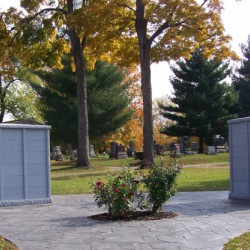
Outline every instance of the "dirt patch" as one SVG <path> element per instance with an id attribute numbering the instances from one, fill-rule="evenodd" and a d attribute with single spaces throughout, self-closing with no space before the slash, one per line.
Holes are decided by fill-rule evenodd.
<path id="1" fill-rule="evenodd" d="M 144 221 L 155 220 L 170 219 L 176 217 L 177 215 L 176 213 L 170 212 L 160 211 L 156 213 L 152 213 L 151 211 L 133 211 L 131 212 L 130 212 L 124 216 L 119 216 L 111 219 L 108 213 L 103 213 L 90 216 L 88 218 L 96 220 L 102 220 L 111 221 L 109 220 L 116 221 Z"/>

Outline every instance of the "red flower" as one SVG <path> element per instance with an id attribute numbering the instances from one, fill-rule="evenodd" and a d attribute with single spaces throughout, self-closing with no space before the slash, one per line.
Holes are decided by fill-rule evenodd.
<path id="1" fill-rule="evenodd" d="M 106 199 L 105 197 L 104 202 L 107 203 L 108 201 L 107 197 Z"/>
<path id="2" fill-rule="evenodd" d="M 96 182 L 96 185 L 99 186 L 103 185 L 103 182 L 99 180 L 99 181 Z"/>
<path id="3" fill-rule="evenodd" d="M 138 185 L 140 182 L 140 180 L 136 179 L 135 181 Z"/>
<path id="4" fill-rule="evenodd" d="M 117 193 L 119 192 L 119 189 L 117 188 L 113 191 Z"/>
<path id="5" fill-rule="evenodd" d="M 128 198 L 124 198 L 124 201 L 127 202 L 129 201 Z"/>
<path id="6" fill-rule="evenodd" d="M 97 186 L 97 189 L 100 190 L 101 190 L 101 186 Z"/>

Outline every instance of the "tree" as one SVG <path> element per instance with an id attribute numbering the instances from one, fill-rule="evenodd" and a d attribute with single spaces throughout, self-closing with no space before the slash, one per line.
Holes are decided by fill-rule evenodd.
<path id="1" fill-rule="evenodd" d="M 138 81 L 139 76 L 138 75 L 138 74 L 130 74 L 130 76 L 132 75 L 132 79 L 127 79 L 133 82 L 134 83 L 130 85 L 129 92 L 129 96 L 130 96 L 132 100 L 130 103 L 129 108 L 133 110 L 134 111 L 132 117 L 125 125 L 120 128 L 114 133 L 112 133 L 107 136 L 103 139 L 107 142 L 116 141 L 119 143 L 121 143 L 127 147 L 129 147 L 130 140 L 131 141 L 133 141 L 135 151 L 142 151 L 143 143 L 143 133 L 142 129 L 143 125 L 143 107 L 142 100 L 141 87 Z"/>
<path id="2" fill-rule="evenodd" d="M 161 105 L 166 106 L 170 104 L 170 96 L 167 96 L 163 98 L 158 98 L 153 101 L 153 132 L 154 140 L 157 144 L 162 145 L 170 144 L 175 138 L 167 136 L 167 135 L 161 133 L 162 129 L 167 126 L 167 127 L 174 123 L 170 120 L 166 120 L 161 113 L 161 109 L 160 107 Z"/>
<path id="3" fill-rule="evenodd" d="M 191 60 L 182 60 L 178 62 L 176 67 L 172 66 L 172 70 L 175 76 L 171 80 L 174 91 L 174 95 L 171 99 L 174 105 L 165 106 L 161 105 L 163 116 L 176 122 L 174 124 L 165 128 L 162 132 L 167 135 L 180 136 L 199 136 L 199 152 L 203 153 L 203 142 L 205 138 L 207 143 L 212 140 L 213 134 L 219 134 L 223 136 L 227 136 L 227 120 L 236 116 L 234 114 L 230 114 L 230 110 L 235 104 L 237 100 L 237 95 L 234 94 L 233 87 L 222 81 L 227 77 L 230 72 L 228 64 L 214 59 L 206 59 L 202 54 L 202 49 L 197 49 L 192 55 Z"/>
<path id="4" fill-rule="evenodd" d="M 154 153 L 153 134 L 152 103 L 151 76 L 150 63 L 173 59 L 175 60 L 181 57 L 189 58 L 191 52 L 193 52 L 197 47 L 202 46 L 205 48 L 203 52 L 205 56 L 215 56 L 219 58 L 231 57 L 236 58 L 236 54 L 231 52 L 229 43 L 230 37 L 225 35 L 223 25 L 220 17 L 222 6 L 222 2 L 217 0 L 205 0 L 200 4 L 195 0 L 188 1 L 176 0 L 161 0 L 157 1 L 151 0 L 114 0 L 109 1 L 108 8 L 104 9 L 103 13 L 108 14 L 109 19 L 103 17 L 103 23 L 100 18 L 96 25 L 101 26 L 110 37 L 108 30 L 112 30 L 115 37 L 120 35 L 119 46 L 113 41 L 113 50 L 121 51 L 113 54 L 117 55 L 124 56 L 126 63 L 133 62 L 139 62 L 141 70 L 141 83 L 143 98 L 143 111 L 144 115 L 143 136 L 144 157 L 153 162 Z M 100 40 L 107 42 L 107 36 L 102 36 Z M 97 14 L 100 16 L 105 14 Z"/>
<path id="5" fill-rule="evenodd" d="M 88 111 L 90 128 L 89 130 L 90 140 L 102 136 L 115 131 L 127 122 L 131 118 L 132 110 L 128 108 L 131 100 L 129 96 L 128 89 L 131 84 L 131 81 L 124 82 L 126 71 L 119 68 L 106 62 L 97 61 L 95 65 L 95 69 L 86 71 L 86 75 L 88 83 Z M 57 69 L 53 69 L 37 72 L 37 75 L 43 80 L 43 86 L 36 81 L 30 83 L 37 92 L 42 114 L 47 123 L 52 126 L 51 133 L 51 138 L 54 143 L 71 143 L 75 148 L 77 145 L 77 123 L 76 100 L 76 95 L 75 76 L 72 72 L 69 57 L 65 57 L 63 61 L 64 68 L 61 70 Z"/>
<path id="6" fill-rule="evenodd" d="M 6 114 L 12 119 L 33 118 L 38 121 L 41 121 L 41 117 L 37 108 L 36 103 L 36 99 L 35 94 L 32 90 L 28 84 L 24 84 L 24 79 L 31 76 L 30 71 L 25 68 L 22 64 L 22 61 L 15 58 L 10 58 L 7 52 L 8 50 L 8 41 L 4 41 L 0 39 L 2 42 L 2 51 L 0 56 L 2 60 L 0 64 L 0 124 L 4 121 Z"/>
<path id="7" fill-rule="evenodd" d="M 79 7 L 80 1 L 74 4 L 74 0 L 60 1 L 34 1 L 20 0 L 21 6 L 26 12 L 19 12 L 12 8 L 6 13 L 6 19 L 10 24 L 8 27 L 8 34 L 12 34 L 12 38 L 9 43 L 10 55 L 18 55 L 24 61 L 26 65 L 32 68 L 38 68 L 50 66 L 61 68 L 60 60 L 62 55 L 71 49 L 71 54 L 73 58 L 75 67 L 76 75 L 77 103 L 78 121 L 78 153 L 77 166 L 82 167 L 90 167 L 89 152 L 88 118 L 87 111 L 87 93 L 86 76 L 84 58 L 84 50 L 86 46 L 86 36 L 79 34 L 75 28 L 69 24 L 68 19 L 76 12 Z M 88 3 L 84 0 L 82 0 L 82 7 Z"/>
<path id="8" fill-rule="evenodd" d="M 10 85 L 9 86 L 6 92 L 6 101 L 5 99 L 6 109 L 7 113 L 10 119 L 21 119 L 30 118 L 34 119 L 34 120 L 42 123 L 43 121 L 41 114 L 39 110 L 38 101 L 36 93 L 28 84 L 25 84 L 23 78 L 21 81 L 19 80 Z"/>
<path id="9" fill-rule="evenodd" d="M 46 1 L 34 1 L 22 0 L 21 5 L 31 14 L 21 20 L 19 28 L 15 30 L 23 36 L 22 44 L 26 44 L 23 50 L 24 58 L 32 64 L 35 58 L 40 65 L 44 62 L 52 64 L 59 64 L 60 52 L 65 50 L 65 44 L 60 39 L 60 35 L 67 34 L 70 40 L 70 45 L 76 71 L 78 114 L 78 127 L 79 155 L 77 165 L 82 166 L 90 166 L 88 155 L 88 133 L 86 79 L 84 67 L 84 58 L 102 57 L 104 51 L 119 63 L 129 63 L 140 62 L 143 99 L 144 124 L 143 126 L 144 156 L 153 163 L 153 135 L 151 82 L 150 71 L 150 63 L 164 60 L 177 59 L 182 56 L 186 57 L 200 45 L 207 49 L 203 53 L 209 56 L 215 54 L 219 57 L 235 56 L 229 49 L 229 37 L 224 35 L 224 31 L 220 16 L 222 6 L 219 0 L 205 0 L 201 5 L 195 0 L 186 1 L 178 0 L 162 0 L 158 1 L 150 0 L 130 0 L 92 1 L 88 0 L 76 1 L 74 6 L 74 0 L 58 1 L 58 7 L 54 1 L 46 5 Z M 66 27 L 65 33 L 61 30 Z M 61 31 L 58 36 L 57 29 Z"/>
<path id="10" fill-rule="evenodd" d="M 238 113 L 240 118 L 241 117 L 250 116 L 250 102 L 249 98 L 250 90 L 250 37 L 249 35 L 248 40 L 246 45 L 242 44 L 241 47 L 242 52 L 244 57 L 242 61 L 241 66 L 238 70 L 239 75 L 234 77 L 233 81 L 234 85 L 236 91 L 238 91 L 239 95 L 238 103 L 239 109 Z"/>

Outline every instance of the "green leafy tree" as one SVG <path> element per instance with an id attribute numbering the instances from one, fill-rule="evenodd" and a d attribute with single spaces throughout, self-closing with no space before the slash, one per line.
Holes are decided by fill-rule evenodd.
<path id="1" fill-rule="evenodd" d="M 29 85 L 25 83 L 25 79 L 33 75 L 19 63 L 18 63 L 15 69 L 12 64 L 14 71 L 11 76 L 2 72 L 0 76 L 0 123 L 3 122 L 6 115 L 11 119 L 15 119 L 32 118 L 42 123 L 42 119 L 39 111 L 37 105 L 36 93 Z"/>
<path id="2" fill-rule="evenodd" d="M 92 22 L 92 26 L 101 26 L 104 31 L 97 42 L 103 39 L 103 47 L 111 45 L 107 42 L 112 36 L 112 50 L 115 58 L 120 63 L 127 63 L 136 62 L 140 64 L 141 74 L 141 82 L 143 98 L 143 111 L 144 115 L 143 128 L 143 148 L 145 160 L 154 161 L 153 125 L 152 108 L 152 100 L 151 71 L 150 66 L 152 62 L 168 61 L 173 59 L 177 60 L 182 57 L 188 58 L 197 47 L 202 46 L 205 48 L 203 52 L 207 56 L 215 55 L 219 58 L 232 57 L 236 57 L 235 53 L 231 52 L 229 43 L 230 37 L 225 35 L 223 25 L 221 19 L 222 1 L 214 0 L 206 0 L 202 1 L 164 0 L 157 1 L 151 0 L 112 0 L 107 2 L 107 8 L 98 9 L 99 22 Z M 89 16 L 93 14 L 90 10 Z M 91 16 L 87 19 L 91 20 Z"/>
<path id="3" fill-rule="evenodd" d="M 235 89 L 239 93 L 239 97 L 238 101 L 239 111 L 238 110 L 239 117 L 243 117 L 250 116 L 250 101 L 249 97 L 250 93 L 250 37 L 249 35 L 248 40 L 246 45 L 242 44 L 241 47 L 244 58 L 242 60 L 241 66 L 238 70 L 239 75 L 234 77 L 233 81 Z"/>
<path id="4" fill-rule="evenodd" d="M 90 128 L 89 130 L 90 140 L 102 136 L 115 131 L 127 122 L 132 117 L 132 110 L 127 108 L 131 100 L 128 93 L 128 88 L 131 82 L 123 82 L 126 72 L 116 66 L 111 65 L 106 62 L 97 61 L 95 65 L 95 69 L 87 71 L 88 91 L 88 111 Z M 35 82 L 31 83 L 38 94 L 42 114 L 47 123 L 52 126 L 51 133 L 51 138 L 54 143 L 70 143 L 77 147 L 77 120 L 75 75 L 72 72 L 68 56 L 63 62 L 65 67 L 61 70 L 57 69 L 51 69 L 51 71 L 41 72 L 36 73 L 44 82 L 43 86 Z"/>
<path id="5" fill-rule="evenodd" d="M 90 167 L 89 152 L 88 116 L 87 111 L 87 92 L 84 50 L 86 46 L 86 38 L 85 34 L 79 33 L 76 27 L 70 24 L 69 19 L 80 8 L 84 8 L 89 2 L 84 0 L 80 1 L 66 0 L 68 1 L 54 1 L 36 0 L 34 1 L 20 0 L 20 5 L 25 11 L 18 11 L 12 7 L 3 15 L 7 24 L 7 34 L 12 34 L 12 39 L 10 39 L 8 45 L 9 47 L 8 54 L 12 56 L 17 56 L 22 59 L 27 66 L 33 69 L 48 67 L 62 67 L 61 62 L 61 58 L 64 53 L 68 53 L 71 50 L 76 77 L 77 100 L 78 142 L 78 152 L 77 166 L 82 167 Z"/>
<path id="6" fill-rule="evenodd" d="M 230 111 L 237 101 L 237 96 L 234 91 L 232 86 L 230 86 L 225 82 L 222 81 L 229 75 L 230 71 L 228 64 L 212 59 L 206 59 L 202 54 L 202 49 L 197 49 L 195 53 L 193 53 L 190 60 L 182 60 L 178 62 L 176 67 L 172 66 L 172 70 L 175 76 L 170 80 L 173 86 L 174 91 L 174 95 L 171 99 L 174 105 L 165 106 L 161 105 L 163 116 L 175 122 L 176 123 L 163 129 L 162 133 L 174 136 L 199 136 L 199 152 L 203 153 L 203 144 L 204 138 L 207 143 L 211 143 L 212 138 L 214 134 L 221 134 L 222 136 L 226 136 L 228 131 L 227 124 L 228 119 L 235 117 Z"/>
<path id="7" fill-rule="evenodd" d="M 78 124 L 78 142 L 79 156 L 76 165 L 90 167 L 88 148 L 89 143 L 88 138 L 87 91 L 85 63 L 91 64 L 97 57 L 103 59 L 103 52 L 107 52 L 105 56 L 110 57 L 118 63 L 128 64 L 139 62 L 141 67 L 141 78 L 143 98 L 143 111 L 144 115 L 143 136 L 145 157 L 153 163 L 153 145 L 152 97 L 150 69 L 150 63 L 165 60 L 177 59 L 183 56 L 188 57 L 190 52 L 194 51 L 200 44 L 208 49 L 203 52 L 207 55 L 215 54 L 219 57 L 235 56 L 231 51 L 229 45 L 230 38 L 224 34 L 224 29 L 220 16 L 222 8 L 222 1 L 214 0 L 205 0 L 201 3 L 194 0 L 189 1 L 175 0 L 163 0 L 159 1 L 149 0 L 125 0 L 99 1 L 83 0 L 75 1 L 71 0 L 61 1 L 37 1 L 21 0 L 21 5 L 27 12 L 20 22 L 13 20 L 16 29 L 12 29 L 18 45 L 22 45 L 17 52 L 21 53 L 27 64 L 34 67 L 50 65 L 60 66 L 61 55 L 67 49 L 66 40 L 68 42 L 74 62 L 76 73 Z M 12 18 L 13 14 L 7 17 Z"/>

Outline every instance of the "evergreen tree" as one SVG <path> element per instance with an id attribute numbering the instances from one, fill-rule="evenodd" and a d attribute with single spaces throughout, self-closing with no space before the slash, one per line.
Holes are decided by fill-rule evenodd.
<path id="1" fill-rule="evenodd" d="M 125 73 L 116 66 L 111 65 L 106 62 L 97 61 L 94 70 L 87 72 L 88 90 L 87 88 L 88 98 L 89 134 L 91 139 L 115 131 L 131 119 L 132 111 L 128 109 L 130 99 L 128 92 L 129 83 L 123 83 Z M 50 71 L 35 73 L 44 81 L 44 86 L 36 83 L 31 83 L 33 87 L 37 92 L 39 97 L 41 110 L 47 124 L 52 125 L 51 134 L 51 140 L 55 143 L 70 143 L 76 147 L 77 145 L 77 112 L 76 95 L 75 76 L 71 70 L 70 61 L 68 58 L 64 60 L 64 67 L 62 70 L 54 69 Z"/>
<path id="2" fill-rule="evenodd" d="M 176 123 L 163 129 L 162 133 L 174 136 L 199 136 L 199 152 L 203 153 L 203 140 L 210 144 L 214 134 L 219 134 L 223 136 L 227 136 L 227 120 L 235 116 L 229 112 L 236 102 L 237 98 L 232 87 L 225 82 L 221 82 L 229 75 L 230 71 L 228 64 L 211 59 L 209 60 L 203 57 L 202 53 L 202 49 L 197 49 L 192 55 L 190 60 L 181 61 L 177 62 L 177 67 L 172 66 L 172 70 L 175 76 L 170 79 L 174 90 L 174 95 L 171 99 L 173 105 L 166 106 L 161 105 L 163 116 L 175 122 Z"/>
<path id="3" fill-rule="evenodd" d="M 250 97 L 249 99 L 250 91 L 250 37 L 249 35 L 247 45 L 242 44 L 241 47 L 242 52 L 244 57 L 242 61 L 241 67 L 238 70 L 239 76 L 235 76 L 233 81 L 235 89 L 235 90 L 239 92 L 239 97 L 238 101 L 239 111 L 238 113 L 239 117 L 243 117 L 250 116 Z"/>

